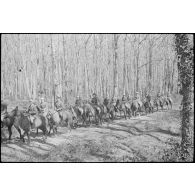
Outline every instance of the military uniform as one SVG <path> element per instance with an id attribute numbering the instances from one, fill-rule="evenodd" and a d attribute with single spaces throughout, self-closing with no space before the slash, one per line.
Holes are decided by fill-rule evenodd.
<path id="1" fill-rule="evenodd" d="M 112 104 L 115 104 L 116 103 L 116 99 L 114 98 L 112 98 L 111 101 Z"/>
<path id="2" fill-rule="evenodd" d="M 104 99 L 104 100 L 103 104 L 106 105 L 108 105 L 109 101 L 107 97 Z"/>
<path id="3" fill-rule="evenodd" d="M 162 98 L 161 97 L 160 93 L 158 93 L 157 96 L 158 99 Z"/>
<path id="4" fill-rule="evenodd" d="M 75 102 L 76 107 L 77 106 L 81 106 L 81 99 L 78 95 L 77 98 Z"/>
<path id="5" fill-rule="evenodd" d="M 37 106 L 33 100 L 30 100 L 30 104 L 28 108 L 28 112 L 33 115 L 34 114 L 39 113 L 37 112 L 41 111 L 39 107 Z"/>
<path id="6" fill-rule="evenodd" d="M 127 99 L 125 95 L 123 95 L 122 100 L 123 101 L 127 101 Z"/>
<path id="7" fill-rule="evenodd" d="M 48 112 L 48 105 L 46 101 L 44 101 L 44 98 L 41 98 L 40 106 L 41 112 L 42 112 L 44 116 L 46 116 Z"/>
<path id="8" fill-rule="evenodd" d="M 55 103 L 55 107 L 57 111 L 58 111 L 62 110 L 63 106 L 63 104 L 60 98 L 58 97 Z"/>
<path id="9" fill-rule="evenodd" d="M 147 101 L 150 102 L 151 100 L 151 96 L 152 95 L 148 94 L 146 96 Z"/>
<path id="10" fill-rule="evenodd" d="M 127 101 L 130 101 L 131 99 L 130 95 L 127 96 Z"/>
<path id="11" fill-rule="evenodd" d="M 137 101 L 140 107 L 142 106 L 142 104 L 139 93 L 137 91 L 136 96 L 136 98 L 135 98 Z"/>
<path id="12" fill-rule="evenodd" d="M 93 96 L 91 102 L 92 104 L 97 105 L 98 103 L 98 99 L 96 94 L 93 94 Z"/>

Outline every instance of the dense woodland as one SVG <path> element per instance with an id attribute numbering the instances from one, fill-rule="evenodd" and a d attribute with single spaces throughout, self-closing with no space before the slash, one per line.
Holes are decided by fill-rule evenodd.
<path id="1" fill-rule="evenodd" d="M 48 101 L 53 102 L 52 99 L 57 94 L 63 97 L 65 102 L 72 103 L 78 94 L 84 99 L 88 99 L 93 92 L 97 93 L 99 97 L 104 97 L 121 96 L 125 93 L 134 96 L 137 90 L 143 95 L 146 91 L 150 91 L 153 96 L 160 92 L 166 94 L 167 92 L 174 93 L 178 93 L 178 78 L 177 57 L 174 42 L 174 35 L 170 34 L 5 34 L 1 36 L 1 95 L 3 99 L 9 98 L 18 99 L 27 99 L 32 98 L 36 99 L 40 93 L 44 93 Z"/>

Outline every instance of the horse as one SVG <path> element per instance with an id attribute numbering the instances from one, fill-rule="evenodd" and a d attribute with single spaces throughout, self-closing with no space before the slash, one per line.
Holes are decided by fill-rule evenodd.
<path id="1" fill-rule="evenodd" d="M 167 107 L 168 110 L 169 108 L 169 104 L 172 110 L 172 99 L 169 97 L 165 97 L 164 98 L 163 97 L 164 103 Z"/>
<path id="2" fill-rule="evenodd" d="M 65 110 L 63 109 L 58 112 L 60 117 L 63 122 L 66 122 L 68 129 L 71 131 L 72 128 L 76 128 L 75 127 L 74 117 L 71 111 L 69 110 Z"/>
<path id="3" fill-rule="evenodd" d="M 139 111 L 139 115 L 140 115 L 140 111 L 141 113 L 143 107 L 143 103 L 142 102 L 137 100 L 133 100 L 131 106 L 132 113 L 134 117 L 136 116 Z"/>
<path id="4" fill-rule="evenodd" d="M 101 115 L 102 119 L 102 120 L 106 120 L 108 115 L 108 118 L 110 118 L 110 115 L 108 105 L 109 102 L 105 102 L 105 100 L 100 106 L 102 110 L 102 117 Z"/>
<path id="5" fill-rule="evenodd" d="M 111 102 L 108 103 L 107 107 L 109 115 L 109 117 L 112 121 L 115 117 L 117 116 L 115 116 L 117 111 L 116 107 L 116 103 L 111 101 Z"/>
<path id="6" fill-rule="evenodd" d="M 18 107 L 17 107 L 14 109 L 9 113 L 6 112 L 1 114 L 1 120 L 2 126 L 6 126 L 8 129 L 9 134 L 9 138 L 7 139 L 11 140 L 12 132 L 12 127 L 14 124 L 15 118 L 17 114 L 18 110 Z M 20 135 L 20 140 L 22 137 L 21 132 L 19 128 L 16 128 L 18 131 Z"/>
<path id="7" fill-rule="evenodd" d="M 158 112 L 159 108 L 160 106 L 162 111 L 163 110 L 164 102 L 162 97 L 157 97 L 154 101 L 154 105 L 157 109 Z"/>
<path id="8" fill-rule="evenodd" d="M 126 101 L 125 104 L 126 112 L 129 117 L 130 120 L 131 117 L 131 113 L 132 113 L 131 109 L 131 105 L 130 101 Z"/>
<path id="9" fill-rule="evenodd" d="M 127 119 L 126 116 L 127 113 L 126 112 L 125 102 L 124 102 L 121 100 L 117 99 L 116 103 L 116 107 L 119 112 L 120 112 L 120 116 L 121 116 L 121 112 L 125 113 L 124 114 L 125 119 Z"/>
<path id="10" fill-rule="evenodd" d="M 146 115 L 149 113 L 153 113 L 154 111 L 154 104 L 153 100 L 149 100 L 147 99 L 143 104 L 145 109 Z"/>
<path id="11" fill-rule="evenodd" d="M 58 112 L 53 110 L 49 110 L 49 111 L 46 116 L 48 120 L 48 122 L 49 128 L 50 128 L 48 133 L 50 134 L 51 130 L 53 130 L 53 134 L 57 133 L 57 128 L 60 124 L 61 120 Z"/>
<path id="12" fill-rule="evenodd" d="M 31 115 L 29 116 L 30 120 L 30 123 L 32 128 L 36 128 L 36 133 L 38 136 L 38 131 L 39 129 L 42 130 L 43 134 L 45 137 L 45 138 L 47 137 L 46 134 L 48 133 L 47 126 L 48 124 L 47 117 L 42 114 L 34 114 L 36 115 Z"/>
<path id="13" fill-rule="evenodd" d="M 27 135 L 28 141 L 30 145 L 30 132 L 31 126 L 29 118 L 29 114 L 27 114 L 23 112 L 18 110 L 18 107 L 16 107 L 15 110 L 15 114 L 14 125 L 13 123 L 14 127 L 18 130 L 19 133 L 20 131 L 20 136 L 24 143 L 25 141 L 24 136 Z M 23 131 L 25 132 L 21 135 L 21 131 Z"/>
<path id="14" fill-rule="evenodd" d="M 86 102 L 84 102 L 83 109 L 83 124 L 86 124 L 87 126 L 87 118 L 90 125 L 91 125 L 91 118 L 94 117 L 95 119 L 96 114 L 96 110 L 95 109 L 90 103 Z"/>
<path id="15" fill-rule="evenodd" d="M 110 119 L 110 111 L 109 106 L 110 102 L 108 98 L 105 98 L 103 101 L 102 107 L 103 105 L 104 115 L 105 119 L 107 118 L 107 114 L 109 119 Z"/>
<path id="16" fill-rule="evenodd" d="M 173 101 L 171 97 L 167 97 L 169 104 L 172 110 Z"/>
<path id="17" fill-rule="evenodd" d="M 85 120 L 83 105 L 74 105 L 76 106 L 71 106 L 71 110 L 77 122 L 77 124 L 80 120 L 84 122 Z"/>

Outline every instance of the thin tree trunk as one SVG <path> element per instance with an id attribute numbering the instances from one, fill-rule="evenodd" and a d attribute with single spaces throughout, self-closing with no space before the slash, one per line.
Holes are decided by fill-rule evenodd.
<path id="1" fill-rule="evenodd" d="M 118 54 L 117 56 L 118 43 L 119 35 L 114 34 L 113 41 L 114 52 L 114 56 L 113 71 L 113 97 L 114 97 L 118 96 L 117 91 L 117 78 L 118 74 L 117 69 L 117 62 Z"/>

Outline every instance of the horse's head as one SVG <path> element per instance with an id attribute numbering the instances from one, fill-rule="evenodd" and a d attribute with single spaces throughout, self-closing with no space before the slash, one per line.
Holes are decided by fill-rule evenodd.
<path id="1" fill-rule="evenodd" d="M 14 117 L 19 115 L 20 113 L 18 109 L 18 106 L 16 106 L 15 109 L 12 110 L 9 114 L 9 116 Z"/>

